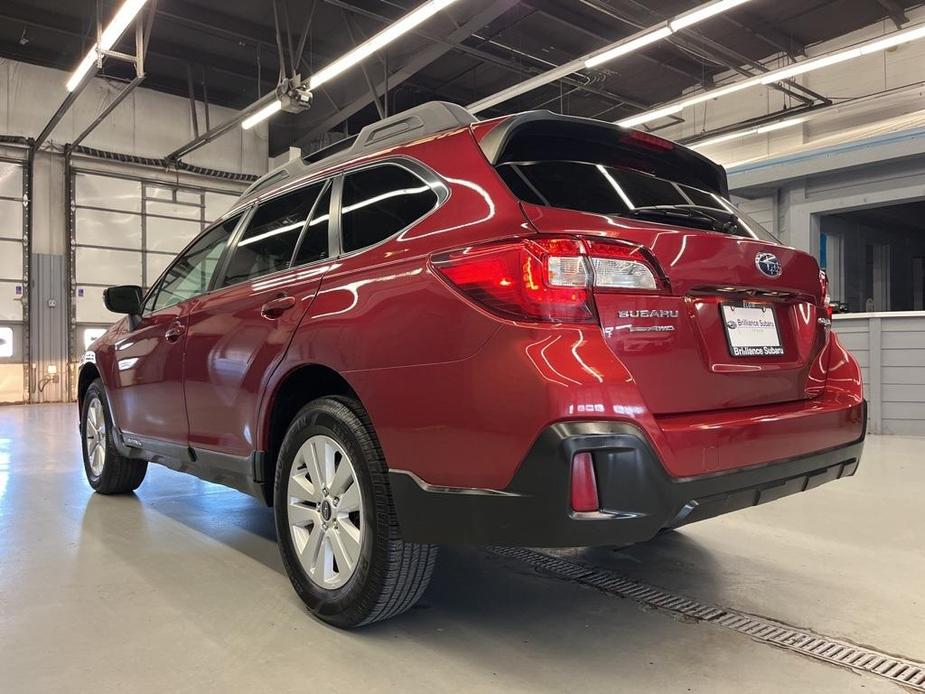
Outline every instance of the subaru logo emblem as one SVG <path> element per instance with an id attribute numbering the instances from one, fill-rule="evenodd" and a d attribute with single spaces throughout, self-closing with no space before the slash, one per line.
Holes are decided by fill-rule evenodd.
<path id="1" fill-rule="evenodd" d="M 737 322 L 733 320 L 726 321 L 726 325 L 728 329 L 732 330 L 737 328 Z"/>
<path id="2" fill-rule="evenodd" d="M 775 278 L 780 276 L 782 272 L 782 268 L 779 260 L 774 254 L 766 252 L 756 254 L 755 263 L 760 272 L 769 277 Z"/>

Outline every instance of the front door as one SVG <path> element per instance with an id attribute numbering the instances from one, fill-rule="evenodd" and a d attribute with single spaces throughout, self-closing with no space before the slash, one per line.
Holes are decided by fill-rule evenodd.
<path id="1" fill-rule="evenodd" d="M 143 445 L 131 439 L 139 437 L 184 445 L 187 433 L 187 424 L 182 387 L 182 369 L 185 340 L 184 331 L 188 315 L 189 301 L 151 312 L 144 316 L 136 328 L 115 343 L 114 388 L 110 388 L 110 398 L 118 424 L 130 445 Z"/>
<path id="2" fill-rule="evenodd" d="M 114 385 L 109 394 L 118 425 L 129 444 L 170 455 L 188 448 L 188 422 L 183 389 L 183 373 L 189 314 L 196 298 L 208 291 L 211 281 L 237 222 L 236 218 L 212 228 L 199 237 L 180 255 L 162 276 L 146 299 L 142 317 L 137 326 L 125 334 L 115 345 Z"/>

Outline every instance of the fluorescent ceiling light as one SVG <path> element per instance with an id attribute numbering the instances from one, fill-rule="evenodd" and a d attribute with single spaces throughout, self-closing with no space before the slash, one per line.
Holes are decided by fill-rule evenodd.
<path id="1" fill-rule="evenodd" d="M 106 51 L 112 48 L 141 9 L 146 4 L 147 0 L 126 0 L 108 25 L 102 32 L 100 36 L 99 46 L 95 43 L 85 56 L 66 84 L 67 91 L 73 92 L 82 82 L 84 78 L 97 61 L 98 51 Z"/>
<path id="2" fill-rule="evenodd" d="M 860 50 L 863 55 L 877 52 L 925 37 L 925 25 L 924 25 L 897 32 L 887 37 L 862 46 Z"/>
<path id="3" fill-rule="evenodd" d="M 749 1 L 750 0 L 719 0 L 718 2 L 714 2 L 694 9 L 679 16 L 669 22 L 669 26 L 673 32 L 676 32 L 705 20 L 716 15 L 727 11 L 737 6 Z"/>
<path id="4" fill-rule="evenodd" d="M 757 127 L 755 130 L 755 134 L 761 134 L 787 128 L 795 126 L 805 122 L 806 118 L 792 118 Z"/>
<path id="5" fill-rule="evenodd" d="M 712 89 L 685 99 L 679 104 L 684 108 L 715 99 L 731 94 L 762 83 L 760 77 L 741 81 L 722 87 Z"/>
<path id="6" fill-rule="evenodd" d="M 855 48 L 812 59 L 799 62 L 785 68 L 773 71 L 763 76 L 760 81 L 765 85 L 785 80 L 801 74 L 856 58 L 862 55 L 861 48 Z"/>
<path id="7" fill-rule="evenodd" d="M 925 24 L 921 24 L 879 39 L 872 40 L 864 44 L 793 64 L 755 77 L 680 99 L 674 103 L 665 105 L 618 122 L 617 124 L 626 127 L 632 127 L 656 120 L 675 113 L 688 107 L 737 92 L 756 85 L 767 85 L 789 79 L 795 76 L 888 49 L 898 45 L 925 38 Z"/>
<path id="8" fill-rule="evenodd" d="M 669 36 L 674 32 L 705 20 L 751 0 L 714 0 L 664 22 L 608 45 L 598 51 L 585 55 L 481 99 L 468 105 L 467 109 L 472 113 L 476 113 L 542 86 L 559 80 L 568 75 L 586 68 L 592 68 L 643 48 Z"/>
<path id="9" fill-rule="evenodd" d="M 792 127 L 801 124 L 806 121 L 806 118 L 791 118 L 761 126 L 751 128 L 722 135 L 689 145 L 693 149 L 698 149 L 714 145 L 752 135 L 763 134 Z"/>
<path id="10" fill-rule="evenodd" d="M 406 15 L 346 54 L 328 65 L 311 77 L 309 83 L 309 89 L 313 90 L 360 62 L 413 29 L 440 11 L 458 0 L 430 0 Z"/>
<path id="11" fill-rule="evenodd" d="M 620 126 L 629 128 L 651 120 L 655 120 L 664 117 L 680 112 L 683 108 L 683 104 L 676 104 L 663 108 L 621 121 L 617 123 Z"/>
<path id="12" fill-rule="evenodd" d="M 593 56 L 585 60 L 584 66 L 590 68 L 612 60 L 623 55 L 636 51 L 643 47 L 667 37 L 672 34 L 672 30 L 666 25 L 625 42 L 621 43 L 602 53 Z"/>
<path id="13" fill-rule="evenodd" d="M 243 129 L 247 130 L 278 112 L 282 107 L 282 102 L 278 99 L 277 99 L 270 103 L 242 121 L 241 125 Z"/>

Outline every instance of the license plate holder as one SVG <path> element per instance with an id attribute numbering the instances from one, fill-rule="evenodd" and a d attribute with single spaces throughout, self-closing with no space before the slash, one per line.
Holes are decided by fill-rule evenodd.
<path id="1" fill-rule="evenodd" d="M 744 302 L 739 304 L 725 303 L 721 305 L 721 317 L 728 344 L 730 356 L 737 358 L 774 357 L 785 355 L 779 332 L 773 304 Z"/>

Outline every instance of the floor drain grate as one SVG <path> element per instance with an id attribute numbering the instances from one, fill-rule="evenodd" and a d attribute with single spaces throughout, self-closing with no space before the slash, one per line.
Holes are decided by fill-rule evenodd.
<path id="1" fill-rule="evenodd" d="M 797 628 L 775 621 L 728 609 L 718 607 L 626 579 L 611 572 L 528 549 L 496 547 L 491 550 L 498 555 L 513 559 L 561 577 L 570 579 L 659 609 L 671 611 L 697 620 L 712 623 L 742 633 L 754 639 L 856 671 L 875 674 L 911 690 L 925 692 L 925 663 L 918 663 Z"/>

